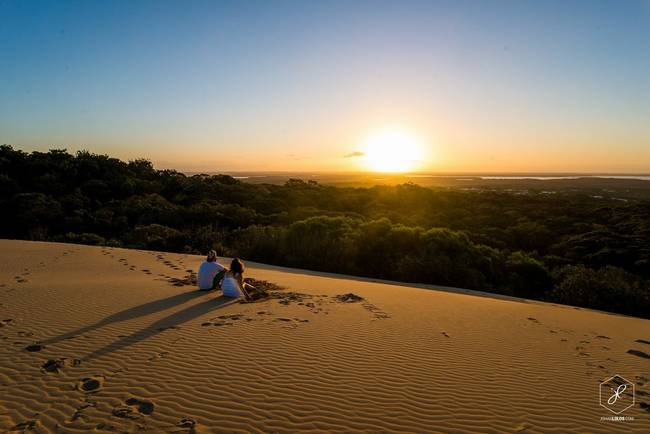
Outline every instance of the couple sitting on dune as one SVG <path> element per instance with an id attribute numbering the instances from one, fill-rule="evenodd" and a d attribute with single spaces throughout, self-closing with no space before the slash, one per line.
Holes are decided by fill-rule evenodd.
<path id="1" fill-rule="evenodd" d="M 206 261 L 201 264 L 198 273 L 198 282 L 199 290 L 206 290 L 221 289 L 224 296 L 236 298 L 243 297 L 248 301 L 253 301 L 267 296 L 266 291 L 256 288 L 248 283 L 244 282 L 243 276 L 244 270 L 244 264 L 240 259 L 236 258 L 233 259 L 229 270 L 217 262 L 217 256 L 216 251 L 212 250 L 207 253 Z"/>

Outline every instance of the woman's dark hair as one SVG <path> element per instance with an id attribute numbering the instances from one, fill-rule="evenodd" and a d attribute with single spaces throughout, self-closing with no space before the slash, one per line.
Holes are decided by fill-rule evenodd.
<path id="1" fill-rule="evenodd" d="M 232 273 L 237 274 L 243 274 L 244 270 L 244 263 L 238 258 L 234 258 L 231 263 L 230 270 Z"/>

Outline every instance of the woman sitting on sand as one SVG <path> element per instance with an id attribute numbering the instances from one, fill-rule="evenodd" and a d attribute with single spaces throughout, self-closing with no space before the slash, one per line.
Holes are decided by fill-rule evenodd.
<path id="1" fill-rule="evenodd" d="M 245 282 L 243 278 L 244 268 L 243 262 L 237 258 L 234 258 L 231 263 L 230 270 L 227 271 L 221 284 L 221 288 L 224 296 L 237 298 L 240 297 L 244 297 L 248 301 L 254 301 L 267 296 L 266 291 L 257 288 Z"/>

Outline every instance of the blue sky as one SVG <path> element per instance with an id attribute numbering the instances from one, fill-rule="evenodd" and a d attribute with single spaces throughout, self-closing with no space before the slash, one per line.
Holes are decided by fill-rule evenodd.
<path id="1" fill-rule="evenodd" d="M 365 135 L 389 125 L 399 125 L 417 134 L 428 156 L 418 169 L 436 171 L 583 171 L 650 172 L 650 2 L 646 1 L 214 1 L 0 1 L 0 141 L 25 150 L 57 148 L 85 149 L 126 158 L 148 157 L 161 167 L 208 170 L 358 170 L 357 162 L 342 157 L 361 149 Z"/>

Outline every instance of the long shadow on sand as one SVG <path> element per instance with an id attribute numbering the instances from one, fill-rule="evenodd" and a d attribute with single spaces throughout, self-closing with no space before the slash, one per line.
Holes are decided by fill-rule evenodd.
<path id="1" fill-rule="evenodd" d="M 204 296 L 209 296 L 214 302 L 214 296 L 212 292 L 208 293 L 199 291 L 193 291 L 180 293 L 163 299 L 155 300 L 144 304 L 132 307 L 116 313 L 112 314 L 97 322 L 46 340 L 41 342 L 46 345 L 51 344 L 67 339 L 71 339 L 113 323 L 129 320 L 159 312 L 185 303 L 191 300 Z"/>
<path id="2" fill-rule="evenodd" d="M 222 296 L 215 298 L 213 296 L 202 302 L 198 303 L 160 319 L 146 327 L 127 336 L 121 338 L 93 352 L 83 359 L 87 361 L 120 350 L 133 344 L 155 336 L 170 329 L 176 329 L 178 325 L 194 319 L 214 310 L 218 309 L 237 302 L 237 300 L 229 297 Z"/>

